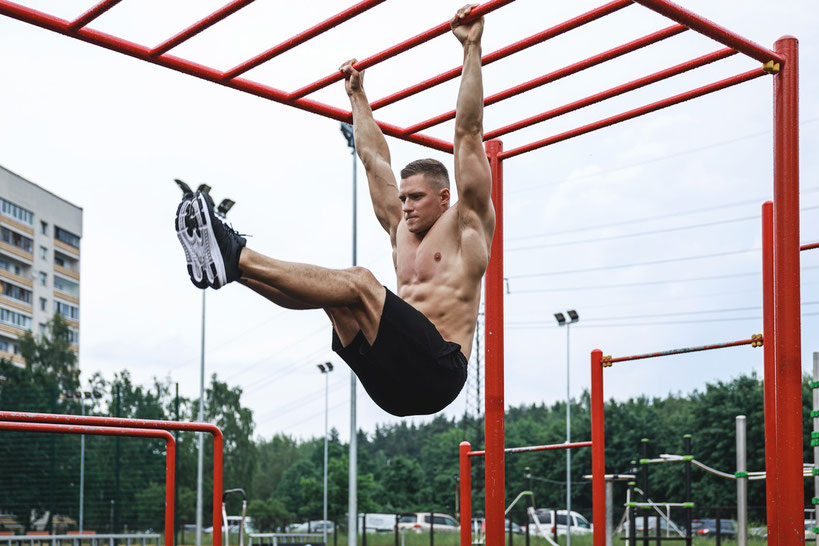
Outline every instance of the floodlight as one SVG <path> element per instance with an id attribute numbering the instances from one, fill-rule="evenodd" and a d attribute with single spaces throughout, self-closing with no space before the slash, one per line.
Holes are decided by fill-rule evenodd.
<path id="1" fill-rule="evenodd" d="M 555 313 L 554 315 L 556 320 L 557 320 L 559 326 L 561 326 L 565 324 L 566 323 L 566 319 L 563 313 Z"/>
<path id="2" fill-rule="evenodd" d="M 349 147 L 353 149 L 355 145 L 354 140 L 354 132 L 353 125 L 345 122 L 341 122 L 340 129 L 342 133 L 346 139 Z"/>
<path id="3" fill-rule="evenodd" d="M 572 323 L 576 322 L 579 320 L 579 316 L 576 310 L 571 309 L 573 310 L 568 310 L 567 313 Z"/>

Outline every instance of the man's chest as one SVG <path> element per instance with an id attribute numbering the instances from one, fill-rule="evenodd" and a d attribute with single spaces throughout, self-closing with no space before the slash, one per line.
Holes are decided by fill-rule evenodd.
<path id="1" fill-rule="evenodd" d="M 456 241 L 438 237 L 431 233 L 420 241 L 414 241 L 409 237 L 403 240 L 399 239 L 396 251 L 396 271 L 399 284 L 432 282 L 458 267 L 458 246 Z"/>

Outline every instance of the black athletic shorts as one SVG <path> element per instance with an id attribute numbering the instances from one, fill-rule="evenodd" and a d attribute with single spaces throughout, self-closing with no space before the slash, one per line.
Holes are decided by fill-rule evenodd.
<path id="1" fill-rule="evenodd" d="M 435 413 L 445 408 L 457 397 L 466 381 L 467 371 L 467 360 L 461 352 L 459 344 L 444 340 L 434 325 L 420 312 L 387 289 L 380 324 L 374 344 L 370 345 L 361 331 L 347 347 L 343 347 L 337 333 L 333 330 L 332 349 L 350 366 L 373 401 L 384 410 L 396 416 L 423 415 Z"/>

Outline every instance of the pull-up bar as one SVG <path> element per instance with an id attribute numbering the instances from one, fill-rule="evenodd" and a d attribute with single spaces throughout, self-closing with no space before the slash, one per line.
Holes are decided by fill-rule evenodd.
<path id="1" fill-rule="evenodd" d="M 503 449 L 505 453 L 518 453 L 533 452 L 553 450 L 569 449 L 583 447 L 591 447 L 591 441 L 585 441 L 587 442 L 564 443 L 545 445 L 508 448 Z M 466 454 L 471 457 L 474 456 L 484 456 L 487 452 L 484 450 L 479 450 L 475 451 L 470 451 Z"/>
<path id="2" fill-rule="evenodd" d="M 804 251 L 811 250 L 819 248 L 819 242 L 815 242 L 815 243 L 806 244 L 800 246 L 800 251 Z"/>
<path id="3" fill-rule="evenodd" d="M 751 338 L 737 341 L 684 348 L 630 356 L 619 357 L 603 356 L 601 362 L 604 367 L 609 367 L 614 363 L 674 355 L 740 346 L 747 345 L 754 347 L 758 347 L 763 345 L 763 338 L 762 334 L 753 334 Z"/>

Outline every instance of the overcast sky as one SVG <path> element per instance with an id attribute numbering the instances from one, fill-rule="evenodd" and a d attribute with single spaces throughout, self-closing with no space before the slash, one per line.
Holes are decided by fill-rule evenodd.
<path id="1" fill-rule="evenodd" d="M 341 268 L 352 264 L 351 158 L 337 122 L 229 89 L 0 16 L 0 48 L 4 78 L 0 90 L 0 164 L 83 208 L 80 363 L 84 377 L 127 369 L 138 383 L 169 377 L 188 398 L 198 394 L 201 294 L 187 279 L 184 256 L 171 225 L 180 194 L 172 178 L 211 185 L 216 201 L 227 196 L 237 201 L 228 218 L 254 249 L 278 258 Z M 761 331 L 760 206 L 772 193 L 772 78 L 764 78 L 505 161 L 506 381 L 506 405 L 555 402 L 566 397 L 566 330 L 556 327 L 553 312 L 576 308 L 581 321 L 571 329 L 571 394 L 576 397 L 589 386 L 589 352 L 597 346 L 607 354 L 620 355 L 743 339 Z M 253 409 L 258 436 L 280 432 L 305 438 L 323 433 L 324 383 L 315 363 L 329 360 L 338 365 L 329 380 L 330 425 L 349 438 L 349 370 L 330 349 L 330 327 L 323 313 L 280 310 L 240 285 L 207 292 L 206 372 L 244 389 L 243 404 Z M 802 241 L 819 241 L 819 77 L 819 7 L 814 0 L 741 1 L 686 0 L 683 5 L 767 47 L 785 33 L 800 38 Z M 392 0 L 245 75 L 288 92 L 331 73 L 348 57 L 364 58 L 450 18 L 461 2 Z M 261 0 L 173 51 L 174 55 L 225 70 L 349 6 L 352 0 L 318 0 L 297 4 Z M 723 47 L 689 31 L 654 46 L 485 109 L 485 128 L 493 129 Z M 640 6 L 632 7 L 483 69 L 487 96 L 672 24 Z M 704 384 L 762 370 L 762 350 L 746 347 L 623 364 L 606 371 L 606 397 L 657 396 L 703 388 Z M 507 149 L 751 69 L 760 63 L 738 56 L 502 138 Z M 126 0 L 90 26 L 142 44 L 155 45 L 223 5 L 226 0 Z M 461 64 L 463 55 L 456 39 L 448 34 L 367 71 L 365 82 L 371 101 Z M 599 5 L 588 1 L 520 0 L 487 16 L 483 52 L 488 53 Z M 359 169 L 358 261 L 395 290 L 388 238 L 372 216 L 363 170 Z M 377 112 L 377 118 L 404 126 L 454 108 L 458 79 Z M 819 326 L 819 251 L 802 253 L 803 369 L 809 372 Z M 451 156 L 389 138 L 395 170 L 417 157 L 435 157 L 451 166 Z M 23 3 L 70 20 L 94 4 L 90 0 L 31 0 Z M 374 405 L 359 386 L 358 423 L 364 430 L 399 421 Z M 337 82 L 312 98 L 348 108 L 343 86 Z M 445 412 L 460 416 L 474 387 L 474 366 L 466 390 Z M 452 122 L 430 129 L 429 134 L 451 141 Z"/>

